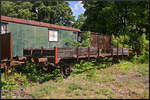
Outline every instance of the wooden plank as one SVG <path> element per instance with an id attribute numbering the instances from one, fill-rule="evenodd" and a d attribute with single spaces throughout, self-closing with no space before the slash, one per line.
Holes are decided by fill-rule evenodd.
<path id="1" fill-rule="evenodd" d="M 88 59 L 90 59 L 90 47 L 88 47 Z"/>
<path id="2" fill-rule="evenodd" d="M 59 47 L 58 50 L 58 56 L 59 58 L 70 57 L 74 57 L 72 56 L 76 54 L 76 48 L 74 47 L 67 47 L 69 48 L 64 47 L 66 48 L 62 47 L 63 48 Z"/>
<path id="3" fill-rule="evenodd" d="M 23 55 L 26 56 L 40 57 L 45 56 L 54 56 L 55 54 L 55 53 L 54 49 L 47 49 L 43 48 L 41 52 L 41 49 L 34 49 L 32 48 L 33 51 L 31 56 L 31 50 L 30 52 L 31 48 L 29 49 L 24 48 L 23 51 Z"/>
<path id="4" fill-rule="evenodd" d="M 79 56 L 78 51 L 79 51 L 79 47 L 76 48 L 76 52 L 77 62 L 79 60 Z"/>
<path id="5" fill-rule="evenodd" d="M 128 55 L 128 52 L 129 54 L 128 48 L 123 48 L 123 55 Z M 113 48 L 113 55 L 117 55 L 117 48 Z M 118 55 L 122 55 L 122 48 L 118 48 Z"/>
<path id="6" fill-rule="evenodd" d="M 101 48 L 97 47 L 97 55 L 98 53 L 97 58 L 99 57 L 99 53 L 101 51 L 99 49 Z"/>
<path id="7" fill-rule="evenodd" d="M 21 65 L 25 63 L 26 62 L 20 61 L 11 61 L 10 63 L 10 67 L 11 66 Z"/>
<path id="8" fill-rule="evenodd" d="M 33 48 L 30 48 L 30 56 L 32 56 Z"/>
<path id="9" fill-rule="evenodd" d="M 129 52 L 130 52 L 128 47 L 128 55 L 129 57 Z"/>
<path id="10" fill-rule="evenodd" d="M 41 57 L 43 54 L 43 47 L 41 47 Z"/>
<path id="11" fill-rule="evenodd" d="M 47 62 L 49 60 L 46 58 L 38 58 L 38 62 Z"/>
<path id="12" fill-rule="evenodd" d="M 97 57 L 97 47 L 91 47 L 90 50 L 90 55 L 96 55 Z"/>
<path id="13" fill-rule="evenodd" d="M 7 81 L 7 76 L 8 70 L 7 69 L 7 65 L 5 65 L 5 81 Z"/>
<path id="14" fill-rule="evenodd" d="M 26 60 L 28 58 L 24 57 L 17 57 L 17 60 Z"/>
<path id="15" fill-rule="evenodd" d="M 78 51 L 79 49 L 78 54 L 80 56 L 87 56 L 88 58 L 87 52 L 88 54 L 88 47 L 79 47 Z"/>
<path id="16" fill-rule="evenodd" d="M 9 38 L 10 46 L 9 44 L 10 48 L 9 46 L 10 50 L 10 59 L 14 58 L 13 57 L 13 53 L 12 42 L 12 37 L 10 32 L 9 36 L 10 34 L 10 40 Z"/>
<path id="17" fill-rule="evenodd" d="M 41 47 L 35 47 L 37 48 L 33 47 L 35 48 L 31 47 L 24 47 L 25 50 L 30 50 L 31 48 L 35 50 L 41 50 Z M 44 48 L 43 46 L 43 50 L 53 50 L 55 49 L 51 47 L 49 48 Z"/>
<path id="18" fill-rule="evenodd" d="M 57 49 L 57 47 L 54 47 L 55 53 L 55 62 L 53 63 L 57 64 L 58 62 Z"/>

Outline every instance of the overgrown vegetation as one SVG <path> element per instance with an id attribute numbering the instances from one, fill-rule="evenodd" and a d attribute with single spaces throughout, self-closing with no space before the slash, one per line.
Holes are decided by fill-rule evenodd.
<path id="1" fill-rule="evenodd" d="M 28 63 L 27 66 L 24 67 L 18 66 L 15 67 L 14 71 L 20 72 L 25 75 L 26 75 L 29 80 L 33 82 L 37 82 L 41 83 L 49 80 L 61 81 L 62 80 L 62 76 L 59 70 L 57 69 L 48 69 L 49 68 L 47 65 L 47 67 L 43 65 L 38 66 L 34 66 L 36 65 L 32 63 Z M 43 68 L 48 68 L 46 69 L 48 70 L 43 70 Z"/>
<path id="2" fill-rule="evenodd" d="M 5 80 L 4 73 L 1 74 L 2 80 L 2 90 L 9 91 L 14 90 L 20 87 L 28 88 L 26 87 L 30 85 L 29 84 L 32 86 L 33 86 L 37 83 L 42 83 L 50 80 L 54 80 L 55 82 L 59 82 L 63 80 L 63 79 L 62 75 L 58 69 L 51 69 L 51 73 L 48 69 L 48 71 L 45 71 L 41 69 L 44 66 L 36 66 L 32 63 L 28 63 L 27 66 L 24 67 L 20 66 L 12 67 L 14 68 L 13 70 L 9 70 L 8 76 L 8 80 L 6 82 Z M 37 67 L 42 67 L 38 69 Z"/>
<path id="3" fill-rule="evenodd" d="M 2 82 L 3 86 L 2 90 L 8 91 L 18 89 L 16 88 L 23 87 L 28 88 L 29 84 L 31 85 L 31 89 L 32 91 L 32 87 L 38 87 L 38 89 L 36 89 L 31 92 L 34 99 L 35 98 L 78 98 L 83 97 L 88 98 L 109 98 L 107 99 L 115 98 L 119 98 L 122 94 L 117 90 L 118 88 L 125 92 L 129 91 L 130 94 L 127 93 L 128 96 L 122 95 L 124 96 L 120 98 L 148 98 L 148 93 L 147 88 L 144 87 L 149 85 L 148 84 L 148 77 L 149 69 L 148 65 L 149 65 L 148 59 L 144 56 L 134 56 L 131 62 L 127 61 L 121 61 L 121 63 L 110 66 L 108 63 L 102 63 L 100 64 L 96 63 L 96 59 L 92 59 L 89 61 L 81 61 L 80 64 L 76 64 L 74 67 L 74 71 L 72 75 L 67 79 L 62 81 L 62 79 L 58 70 L 54 70 L 50 73 L 45 71 L 45 72 L 41 70 L 37 71 L 35 66 L 32 64 L 28 64 L 24 70 L 19 67 L 14 69 L 9 74 L 8 80 L 7 83 L 4 79 L 4 74 L 2 74 Z M 44 85 L 45 81 L 50 82 L 47 80 L 52 80 L 50 81 L 55 83 L 47 83 L 47 85 Z M 11 94 L 8 94 L 7 98 L 12 98 Z M 36 86 L 35 83 L 38 83 L 36 82 L 43 83 Z M 137 91 L 136 89 L 142 89 Z M 90 96 L 87 94 L 93 94 Z M 92 97 L 92 95 L 95 95 L 95 97 Z M 19 72 L 23 72 L 21 73 L 19 75 Z M 70 83 L 65 83 L 68 82 Z"/>
<path id="4" fill-rule="evenodd" d="M 9 76 L 7 81 L 5 81 L 4 73 L 1 74 L 1 79 L 2 83 L 1 86 L 2 84 L 2 89 L 3 91 L 14 90 L 20 87 L 25 87 L 25 89 L 28 85 L 28 80 L 26 76 L 21 74 L 22 73 L 14 73 L 9 71 Z"/>
<path id="5" fill-rule="evenodd" d="M 87 32 L 81 34 L 81 39 L 82 37 L 81 41 L 82 40 L 81 42 L 77 41 L 75 41 L 67 40 L 66 43 L 67 43 L 71 46 L 73 46 L 78 47 L 76 46 L 84 47 L 88 47 L 89 46 L 90 48 L 91 44 L 91 40 L 92 40 L 90 32 L 91 31 L 87 31 Z"/>
<path id="6" fill-rule="evenodd" d="M 132 36 L 131 34 L 127 35 L 121 35 L 117 37 L 113 35 L 112 36 L 112 41 L 113 47 L 117 47 L 117 44 L 119 48 L 129 48 L 131 52 L 131 55 L 133 55 L 137 54 L 138 56 L 141 55 L 139 56 L 143 55 L 147 55 L 145 56 L 149 55 L 149 42 L 146 38 L 146 35 L 144 34 L 143 33 L 140 37 L 134 38 L 136 36 Z"/>

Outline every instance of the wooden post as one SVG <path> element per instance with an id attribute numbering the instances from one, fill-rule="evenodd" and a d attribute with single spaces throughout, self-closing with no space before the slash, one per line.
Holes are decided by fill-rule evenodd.
<path id="1" fill-rule="evenodd" d="M 43 53 L 43 45 L 41 48 L 41 57 Z"/>
<path id="2" fill-rule="evenodd" d="M 79 57 L 78 53 L 79 55 L 78 51 L 79 47 L 77 47 L 76 50 L 77 62 L 79 60 L 78 55 Z"/>
<path id="3" fill-rule="evenodd" d="M 100 53 L 99 48 L 98 46 L 97 49 L 97 53 L 98 51 L 97 59 L 99 56 L 99 51 Z"/>
<path id="4" fill-rule="evenodd" d="M 56 47 L 54 47 L 55 53 L 55 62 L 53 63 L 57 64 L 58 60 L 58 57 L 57 52 L 58 48 Z"/>
<path id="5" fill-rule="evenodd" d="M 117 58 L 118 56 L 118 42 L 117 44 Z"/>
<path id="6" fill-rule="evenodd" d="M 90 58 L 90 47 L 88 47 L 88 61 Z"/>
<path id="7" fill-rule="evenodd" d="M 10 59 L 14 58 L 13 57 L 13 53 L 12 44 L 12 38 L 11 33 L 9 33 L 10 37 Z"/>
<path id="8" fill-rule="evenodd" d="M 128 47 L 128 55 L 129 57 L 129 52 L 130 52 Z"/>
<path id="9" fill-rule="evenodd" d="M 30 48 L 30 56 L 32 56 L 33 48 Z"/>
<path id="10" fill-rule="evenodd" d="M 111 48 L 111 54 L 113 58 L 113 48 Z"/>
<path id="11" fill-rule="evenodd" d="M 124 54 L 123 53 L 123 47 L 122 50 L 122 59 Z"/>
<path id="12" fill-rule="evenodd" d="M 5 66 L 5 81 L 7 81 L 7 63 Z"/>
<path id="13" fill-rule="evenodd" d="M 113 66 L 114 62 L 113 59 L 114 61 L 113 54 L 113 48 L 111 48 L 111 52 L 112 58 L 112 64 Z"/>

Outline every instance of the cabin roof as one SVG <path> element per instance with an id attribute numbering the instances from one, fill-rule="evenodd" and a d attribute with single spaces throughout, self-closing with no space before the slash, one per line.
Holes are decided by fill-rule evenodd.
<path id="1" fill-rule="evenodd" d="M 50 28 L 55 29 L 60 29 L 74 31 L 80 32 L 80 29 L 72 28 L 74 27 L 63 26 L 52 24 L 50 24 L 42 22 L 35 21 L 31 20 L 27 20 L 18 18 L 9 17 L 5 16 L 1 16 L 1 20 L 4 21 L 17 23 L 26 24 L 37 26 Z"/>

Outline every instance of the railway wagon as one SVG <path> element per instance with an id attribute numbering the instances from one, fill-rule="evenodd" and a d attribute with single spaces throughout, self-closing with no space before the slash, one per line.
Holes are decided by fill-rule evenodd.
<path id="1" fill-rule="evenodd" d="M 100 35 L 93 33 L 91 33 L 92 41 L 92 47 L 69 47 L 67 43 L 66 44 L 66 40 L 70 40 L 77 41 L 81 38 L 79 35 L 81 33 L 80 29 L 76 29 L 71 27 L 57 25 L 34 21 L 15 18 L 5 16 L 1 16 L 2 24 L 1 28 L 0 41 L 0 62 L 1 68 L 5 68 L 5 74 L 7 74 L 7 71 L 10 66 L 20 65 L 18 64 L 26 65 L 27 62 L 33 62 L 37 65 L 40 63 L 44 63 L 45 65 L 52 66 L 56 68 L 59 68 L 63 75 L 67 76 L 71 73 L 72 69 L 72 62 L 80 61 L 80 59 L 86 59 L 95 58 L 99 59 L 105 57 L 110 57 L 117 58 L 120 56 L 128 56 L 129 54 L 129 49 L 127 48 L 112 48 L 111 44 L 111 37 L 109 36 Z"/>

